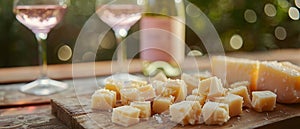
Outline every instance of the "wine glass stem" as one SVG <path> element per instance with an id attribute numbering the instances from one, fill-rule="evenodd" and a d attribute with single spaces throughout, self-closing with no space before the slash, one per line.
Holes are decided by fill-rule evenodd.
<path id="1" fill-rule="evenodd" d="M 47 52 L 46 48 L 47 50 L 46 41 L 47 37 L 47 33 L 36 33 L 35 35 L 38 42 L 38 47 L 39 57 L 40 73 L 39 78 L 47 78 Z"/>
<path id="2" fill-rule="evenodd" d="M 127 59 L 127 55 L 126 44 L 122 41 L 124 40 L 126 36 L 122 36 L 119 34 L 119 30 L 116 30 L 115 32 L 116 40 L 118 45 L 117 50 L 117 62 L 119 66 L 120 71 L 121 73 L 123 72 L 127 72 L 126 67 L 125 62 Z"/>

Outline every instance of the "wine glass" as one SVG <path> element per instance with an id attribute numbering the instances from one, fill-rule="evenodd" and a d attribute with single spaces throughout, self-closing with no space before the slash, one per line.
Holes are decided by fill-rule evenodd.
<path id="1" fill-rule="evenodd" d="M 113 78 L 119 80 L 140 80 L 140 78 L 136 76 L 127 73 L 127 68 L 124 64 L 127 59 L 126 44 L 122 43 L 126 37 L 128 33 L 128 31 L 131 27 L 133 25 L 141 18 L 142 14 L 142 0 L 113 0 L 115 1 L 107 0 L 96 0 L 96 12 L 98 16 L 101 20 L 112 28 L 114 32 L 118 46 L 117 49 L 117 60 L 118 70 L 119 72 L 107 78 Z"/>
<path id="2" fill-rule="evenodd" d="M 14 0 L 13 10 L 16 15 L 16 19 L 21 23 L 28 28 L 34 33 L 36 38 L 38 42 L 38 50 L 39 54 L 40 72 L 38 79 L 21 87 L 20 91 L 31 94 L 36 95 L 48 95 L 56 93 L 65 90 L 68 86 L 67 84 L 59 81 L 53 80 L 47 77 L 47 63 L 46 42 L 47 36 L 50 30 L 59 23 L 62 19 L 67 7 L 67 4 L 70 2 L 67 0 Z"/>

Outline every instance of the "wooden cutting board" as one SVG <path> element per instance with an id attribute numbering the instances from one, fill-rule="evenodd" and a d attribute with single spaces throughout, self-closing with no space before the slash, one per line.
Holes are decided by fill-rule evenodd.
<path id="1" fill-rule="evenodd" d="M 156 129 L 158 128 L 163 129 L 167 128 L 184 129 L 195 129 L 202 128 L 200 129 L 223 128 L 235 128 L 239 129 L 244 128 L 255 128 L 276 123 L 276 128 L 281 128 L 278 126 L 287 126 L 279 122 L 292 118 L 300 116 L 300 104 L 285 105 L 283 104 L 277 104 L 275 111 L 259 113 L 254 111 L 250 109 L 244 109 L 242 114 L 240 116 L 231 118 L 227 123 L 221 126 L 217 125 L 213 126 L 203 125 L 205 124 L 190 126 L 192 125 L 184 126 L 178 125 L 170 121 L 169 120 L 168 116 L 164 115 L 152 117 L 148 120 L 143 120 L 138 124 L 129 127 L 127 128 L 142 129 Z M 84 96 L 56 99 L 51 99 L 52 114 L 64 123 L 64 124 L 73 129 L 95 129 L 99 128 L 118 129 L 125 128 L 111 122 L 111 112 L 106 111 L 95 111 L 90 108 L 90 95 L 84 95 Z M 295 121 L 293 127 L 295 124 L 300 125 Z M 288 126 L 292 126 L 289 123 Z"/>

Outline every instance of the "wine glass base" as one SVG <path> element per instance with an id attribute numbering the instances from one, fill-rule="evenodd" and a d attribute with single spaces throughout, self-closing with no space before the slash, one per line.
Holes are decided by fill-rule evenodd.
<path id="1" fill-rule="evenodd" d="M 47 78 L 42 78 L 44 79 L 39 79 L 29 83 L 25 85 L 20 88 L 20 91 L 29 94 L 38 95 L 42 96 L 43 95 L 49 95 L 57 93 L 62 91 L 68 88 L 68 85 L 66 83 L 54 80 Z"/>

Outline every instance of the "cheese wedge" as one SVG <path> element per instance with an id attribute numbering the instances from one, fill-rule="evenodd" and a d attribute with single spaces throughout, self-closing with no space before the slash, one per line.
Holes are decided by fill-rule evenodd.
<path id="1" fill-rule="evenodd" d="M 229 109 L 228 104 L 221 103 L 208 101 L 208 102 L 205 103 L 202 109 L 202 114 L 205 124 L 210 125 L 222 125 L 230 119 L 229 113 Z"/>
<path id="2" fill-rule="evenodd" d="M 246 81 L 250 82 L 250 87 L 256 87 L 257 74 L 258 70 L 258 66 L 259 62 L 257 61 L 245 59 L 229 57 L 221 56 L 213 56 L 211 60 L 211 64 L 212 74 L 222 79 L 222 80 L 226 85 L 241 81 Z"/>
<path id="3" fill-rule="evenodd" d="M 96 91 L 95 91 L 93 95 L 92 94 L 92 98 L 91 105 L 92 109 L 107 110 L 114 108 L 116 104 L 116 92 L 105 89 L 100 89 Z"/>
<path id="4" fill-rule="evenodd" d="M 171 116 L 170 120 L 174 122 L 179 123 L 182 125 L 186 125 L 189 124 L 194 125 L 198 123 L 200 119 L 201 111 L 201 106 L 198 101 L 182 101 L 178 103 L 176 103 L 171 105 L 169 111 L 170 109 L 170 116 Z"/>
<path id="5" fill-rule="evenodd" d="M 192 94 L 192 90 L 196 88 L 198 88 L 199 82 L 200 84 L 200 79 L 197 78 L 192 76 L 193 75 L 191 75 L 184 73 L 181 75 L 181 80 L 182 80 L 186 83 L 187 87 L 187 94 Z"/>
<path id="6" fill-rule="evenodd" d="M 133 101 L 135 102 L 131 102 L 130 105 L 130 106 L 140 109 L 140 113 L 139 118 L 143 118 L 148 119 L 151 115 L 151 102 L 149 101 Z"/>
<path id="7" fill-rule="evenodd" d="M 282 63 L 274 62 L 261 62 L 259 66 L 259 70 L 258 74 L 257 85 L 256 90 L 268 90 L 273 92 L 278 95 L 277 96 L 277 102 L 284 103 L 299 103 L 300 101 L 300 72 L 296 70 L 281 64 Z"/>
<path id="8" fill-rule="evenodd" d="M 174 103 L 174 97 L 172 96 L 167 97 L 159 96 L 155 98 L 153 102 L 152 109 L 152 110 L 154 113 L 158 113 L 159 114 L 164 112 L 168 110 L 170 105 Z"/>
<path id="9" fill-rule="evenodd" d="M 228 92 L 232 94 L 238 95 L 242 97 L 243 99 L 243 106 L 250 108 L 252 108 L 250 97 L 248 93 L 248 90 L 246 86 L 240 86 L 229 90 Z"/>
<path id="10" fill-rule="evenodd" d="M 272 93 L 274 92 L 268 91 L 256 91 L 252 92 L 252 103 L 253 109 L 257 111 L 257 112 L 270 111 L 274 110 L 274 109 L 276 106 L 276 94 Z"/>
<path id="11" fill-rule="evenodd" d="M 120 125 L 127 127 L 128 126 L 139 123 L 139 121 L 140 109 L 130 106 L 120 106 L 122 107 L 113 108 L 112 117 L 112 122 L 117 124 Z"/>

